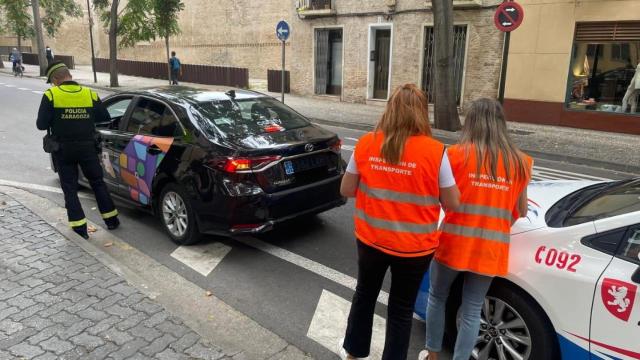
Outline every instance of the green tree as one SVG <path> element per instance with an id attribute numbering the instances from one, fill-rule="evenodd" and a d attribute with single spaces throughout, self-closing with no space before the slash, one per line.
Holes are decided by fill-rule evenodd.
<path id="1" fill-rule="evenodd" d="M 150 41 L 160 37 L 165 40 L 168 62 L 168 37 L 179 33 L 178 21 L 178 13 L 185 8 L 181 0 L 129 0 L 123 9 L 119 10 L 120 0 L 93 0 L 94 7 L 102 12 L 101 18 L 105 26 L 109 28 L 110 60 L 110 81 L 112 87 L 118 86 L 117 59 L 118 48 L 131 47 L 141 41 Z"/>
<path id="2" fill-rule="evenodd" d="M 45 75 L 47 65 L 44 46 L 43 33 L 43 25 L 50 37 L 54 37 L 66 16 L 77 17 L 81 15 L 80 7 L 72 0 L 0 0 L 0 5 L 2 5 L 6 15 L 6 20 L 9 24 L 9 28 L 17 35 L 19 40 L 23 38 L 35 35 L 38 49 L 38 54 L 40 66 L 40 76 Z M 41 8 L 44 12 L 45 16 L 42 18 L 40 14 Z M 31 7 L 31 16 L 29 13 L 29 4 Z"/>
<path id="3" fill-rule="evenodd" d="M 434 122 L 436 128 L 450 131 L 457 131 L 460 127 L 460 121 L 456 103 L 455 86 L 455 80 L 453 74 L 454 41 L 453 34 L 453 2 L 450 0 L 432 0 L 433 14 L 434 18 L 435 52 L 435 82 L 434 91 L 429 95 L 433 97 L 434 103 L 434 113 L 435 117 Z"/>
<path id="4" fill-rule="evenodd" d="M 153 15 L 156 31 L 158 36 L 164 39 L 165 44 L 168 72 L 168 78 L 171 79 L 171 70 L 169 64 L 170 53 L 169 44 L 169 37 L 180 33 L 180 30 L 178 22 L 179 12 L 184 9 L 184 5 L 181 0 L 152 0 L 152 5 Z"/>

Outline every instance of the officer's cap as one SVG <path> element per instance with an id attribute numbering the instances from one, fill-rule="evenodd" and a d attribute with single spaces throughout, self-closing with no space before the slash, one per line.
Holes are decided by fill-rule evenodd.
<path id="1" fill-rule="evenodd" d="M 53 74 L 54 73 L 58 70 L 62 68 L 67 68 L 67 67 L 65 63 L 61 61 L 56 61 L 51 63 L 48 67 L 46 71 L 47 81 L 47 83 L 51 83 L 51 78 Z"/>

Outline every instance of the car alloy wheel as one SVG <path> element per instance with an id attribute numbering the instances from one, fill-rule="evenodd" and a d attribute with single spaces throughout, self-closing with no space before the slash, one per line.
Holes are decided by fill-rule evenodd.
<path id="1" fill-rule="evenodd" d="M 162 202 L 162 214 L 168 231 L 175 237 L 180 238 L 184 236 L 188 229 L 189 220 L 185 202 L 179 194 L 173 191 L 166 192 Z"/>
<path id="2" fill-rule="evenodd" d="M 486 296 L 482 310 L 480 330 L 471 358 L 479 360 L 525 360 L 529 359 L 532 348 L 532 341 L 529 329 L 526 324 L 522 316 L 512 307 L 502 300 L 491 296 Z M 457 320 L 457 325 L 459 329 L 461 319 L 459 312 Z"/>

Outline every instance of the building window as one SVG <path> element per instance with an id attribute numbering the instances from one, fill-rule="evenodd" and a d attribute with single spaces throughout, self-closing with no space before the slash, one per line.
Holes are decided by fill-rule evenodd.
<path id="1" fill-rule="evenodd" d="M 454 73 L 456 100 L 457 105 L 461 105 L 465 61 L 467 42 L 467 25 L 454 25 L 454 54 L 453 59 L 454 65 L 453 69 Z M 423 61 L 422 88 L 428 95 L 430 104 L 434 102 L 435 95 L 430 91 L 434 88 L 435 80 L 435 75 L 434 71 L 435 65 L 435 36 L 433 26 L 427 26 L 425 29 L 425 34 L 423 54 Z"/>
<path id="2" fill-rule="evenodd" d="M 343 42 L 342 29 L 317 29 L 315 32 L 315 93 L 321 95 L 329 94 L 330 95 L 340 95 L 342 91 L 342 72 Z"/>
<path id="3" fill-rule="evenodd" d="M 577 23 L 569 77 L 569 88 L 567 100 L 567 108 L 577 110 L 589 110 L 639 114 L 640 108 L 640 22 L 612 23 Z"/>

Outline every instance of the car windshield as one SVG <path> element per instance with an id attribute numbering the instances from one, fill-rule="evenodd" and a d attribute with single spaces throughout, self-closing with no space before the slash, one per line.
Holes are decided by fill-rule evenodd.
<path id="1" fill-rule="evenodd" d="M 221 100 L 199 103 L 194 110 L 223 134 L 237 136 L 250 136 L 284 131 L 308 126 L 309 122 L 305 118 L 275 99 L 267 97 Z"/>

